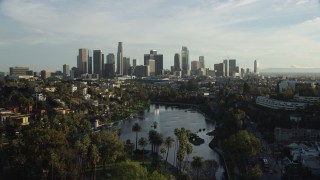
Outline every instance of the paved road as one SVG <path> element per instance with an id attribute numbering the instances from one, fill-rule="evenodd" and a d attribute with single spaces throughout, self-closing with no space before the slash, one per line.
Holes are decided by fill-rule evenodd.
<path id="1" fill-rule="evenodd" d="M 273 157 L 272 151 L 267 143 L 264 139 L 260 132 L 256 129 L 255 125 L 251 125 L 247 130 L 260 140 L 262 149 L 262 151 L 258 156 L 258 157 L 267 159 L 269 163 L 269 170 L 263 170 L 263 174 L 261 178 L 259 179 L 264 180 L 281 180 L 281 167 L 277 164 L 275 159 Z M 261 164 L 261 168 L 262 167 L 262 163 L 261 159 L 256 160 Z"/>

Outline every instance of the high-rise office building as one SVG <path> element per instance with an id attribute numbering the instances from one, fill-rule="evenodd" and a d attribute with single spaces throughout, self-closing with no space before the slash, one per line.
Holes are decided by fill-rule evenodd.
<path id="1" fill-rule="evenodd" d="M 145 54 L 144 57 L 144 65 L 148 65 L 145 63 L 150 59 L 156 60 L 155 61 L 155 75 L 162 75 L 163 67 L 163 55 L 161 54 L 157 54 L 157 51 L 155 50 L 150 50 L 150 54 Z"/>
<path id="2" fill-rule="evenodd" d="M 130 58 L 124 57 L 123 58 L 123 75 L 129 75 L 130 63 Z"/>
<path id="3" fill-rule="evenodd" d="M 43 70 L 40 72 L 41 76 L 42 79 L 46 79 L 50 77 L 51 77 L 51 72 L 45 71 L 47 70 Z"/>
<path id="4" fill-rule="evenodd" d="M 134 75 L 137 77 L 146 77 L 150 76 L 150 66 L 146 65 L 139 65 L 135 67 L 134 71 Z"/>
<path id="5" fill-rule="evenodd" d="M 112 78 L 115 77 L 115 64 L 113 63 L 107 63 L 109 64 L 105 64 L 105 66 L 104 77 L 108 78 Z"/>
<path id="6" fill-rule="evenodd" d="M 236 59 L 229 59 L 229 76 L 234 76 L 234 75 L 236 72 Z"/>
<path id="7" fill-rule="evenodd" d="M 255 74 L 259 74 L 258 70 L 259 66 L 259 62 L 256 60 L 254 62 L 254 72 Z"/>
<path id="8" fill-rule="evenodd" d="M 181 71 L 181 65 L 180 54 L 179 53 L 175 53 L 174 58 L 174 71 Z"/>
<path id="9" fill-rule="evenodd" d="M 29 67 L 21 67 L 15 66 L 17 67 L 10 67 L 10 75 L 21 76 L 28 75 Z"/>
<path id="10" fill-rule="evenodd" d="M 64 77 L 66 77 L 70 76 L 70 66 L 66 64 L 64 64 L 63 67 L 63 73 Z"/>
<path id="11" fill-rule="evenodd" d="M 229 76 L 229 66 L 228 61 L 226 58 L 224 61 L 223 59 L 224 69 L 224 76 L 227 76 L 225 77 Z"/>
<path id="12" fill-rule="evenodd" d="M 244 77 L 245 73 L 245 69 L 243 68 L 241 68 L 240 72 L 241 70 L 240 74 L 241 72 L 241 77 Z"/>
<path id="13" fill-rule="evenodd" d="M 220 63 L 218 64 L 214 64 L 214 68 L 215 74 L 216 76 L 220 77 L 225 75 L 225 71 L 224 73 L 225 69 L 225 64 L 224 63 Z"/>
<path id="14" fill-rule="evenodd" d="M 93 71 L 91 70 L 93 69 L 92 64 L 93 66 L 92 56 L 89 56 L 88 63 L 88 74 L 92 74 Z"/>
<path id="15" fill-rule="evenodd" d="M 199 66 L 200 70 L 201 68 L 205 69 L 205 61 L 204 56 L 199 56 Z"/>
<path id="16" fill-rule="evenodd" d="M 133 59 L 133 67 L 140 65 L 139 64 L 139 59 Z"/>
<path id="17" fill-rule="evenodd" d="M 123 75 L 123 51 L 122 42 L 118 42 L 118 46 L 117 57 L 117 74 L 119 75 Z"/>
<path id="18" fill-rule="evenodd" d="M 94 50 L 93 53 L 93 72 L 94 74 L 98 74 L 100 78 L 101 76 L 102 78 L 103 72 L 103 55 L 101 50 Z"/>
<path id="19" fill-rule="evenodd" d="M 155 72 L 155 60 L 154 59 L 150 59 L 146 61 L 146 65 L 150 66 L 149 67 L 149 70 L 150 76 L 155 76 L 156 75 Z"/>
<path id="20" fill-rule="evenodd" d="M 113 53 L 109 53 L 107 56 L 107 64 L 115 64 L 115 55 Z"/>
<path id="21" fill-rule="evenodd" d="M 102 68 L 101 72 L 102 70 L 101 75 L 105 74 L 104 73 L 105 69 L 104 63 L 105 65 L 105 57 L 103 53 L 102 54 L 102 63 L 101 64 Z"/>
<path id="22" fill-rule="evenodd" d="M 192 75 L 197 75 L 198 73 L 197 74 L 199 67 L 199 61 L 195 60 L 196 61 L 191 61 L 191 71 Z"/>
<path id="23" fill-rule="evenodd" d="M 183 46 L 181 52 L 181 57 L 182 71 L 182 75 L 187 76 L 190 74 L 189 71 L 190 70 L 189 65 L 189 51 L 187 47 Z"/>
<path id="24" fill-rule="evenodd" d="M 77 57 L 77 68 L 79 69 L 79 73 L 82 74 L 88 73 L 87 72 L 87 68 L 88 58 L 88 54 L 89 54 L 87 49 L 85 48 L 80 48 L 79 51 L 79 53 Z"/>

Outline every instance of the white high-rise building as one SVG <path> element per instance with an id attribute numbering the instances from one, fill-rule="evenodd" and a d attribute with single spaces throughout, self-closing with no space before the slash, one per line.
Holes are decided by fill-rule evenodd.
<path id="1" fill-rule="evenodd" d="M 151 59 L 150 59 L 146 61 L 146 65 L 149 66 L 149 71 L 150 69 L 149 73 L 150 71 L 150 76 L 155 76 L 155 60 Z"/>

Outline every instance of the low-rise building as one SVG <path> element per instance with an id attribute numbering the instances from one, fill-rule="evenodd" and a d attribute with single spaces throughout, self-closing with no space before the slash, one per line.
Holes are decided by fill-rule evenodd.
<path id="1" fill-rule="evenodd" d="M 288 129 L 276 127 L 274 130 L 274 134 L 275 142 L 276 145 L 284 146 L 294 142 L 299 143 L 312 143 L 317 141 L 317 137 L 320 136 L 320 130 L 310 129 L 301 129 L 303 128 L 295 129 Z"/>
<path id="2" fill-rule="evenodd" d="M 305 109 L 307 105 L 307 103 L 297 102 L 279 101 L 281 100 L 272 99 L 267 96 L 258 96 L 256 99 L 256 104 L 262 106 L 272 109 L 285 110 L 293 111 L 299 109 Z"/>
<path id="3" fill-rule="evenodd" d="M 46 101 L 46 95 L 45 95 L 41 93 L 35 93 L 31 95 L 38 101 Z"/>
<path id="4" fill-rule="evenodd" d="M 28 114 L 22 114 L 13 113 L 9 114 L 5 114 L 1 115 L 1 123 L 8 123 L 13 122 L 15 124 L 23 126 L 28 125 L 30 124 L 29 119 L 30 115 Z"/>

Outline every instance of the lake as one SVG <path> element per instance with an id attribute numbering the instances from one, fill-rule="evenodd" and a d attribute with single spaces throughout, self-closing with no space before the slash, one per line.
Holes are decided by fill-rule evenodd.
<path id="1" fill-rule="evenodd" d="M 148 134 L 150 130 L 154 129 L 153 125 L 155 120 L 157 122 L 157 126 L 156 131 L 163 135 L 164 139 L 169 136 L 173 137 L 176 141 L 176 137 L 174 134 L 174 129 L 183 127 L 198 135 L 205 140 L 205 143 L 199 146 L 193 146 L 193 153 L 190 155 L 188 160 L 191 161 L 193 156 L 198 156 L 202 157 L 206 160 L 215 160 L 218 164 L 218 168 L 216 174 L 217 179 L 221 179 L 223 175 L 224 169 L 220 164 L 220 160 L 218 154 L 209 147 L 208 145 L 213 138 L 214 137 L 205 134 L 215 129 L 215 125 L 214 121 L 206 120 L 206 118 L 194 108 L 183 108 L 179 106 L 156 105 L 152 104 L 149 109 L 145 110 L 143 114 L 128 120 L 120 122 L 117 126 L 122 129 L 122 132 L 120 138 L 125 141 L 129 138 L 134 144 L 136 135 L 132 130 L 133 123 L 139 123 L 142 128 L 141 132 L 138 133 L 138 138 L 143 137 L 148 138 Z M 169 155 L 168 159 L 169 163 L 174 164 L 175 154 L 174 150 L 175 145 L 169 150 Z M 145 148 L 152 150 L 150 145 Z"/>

